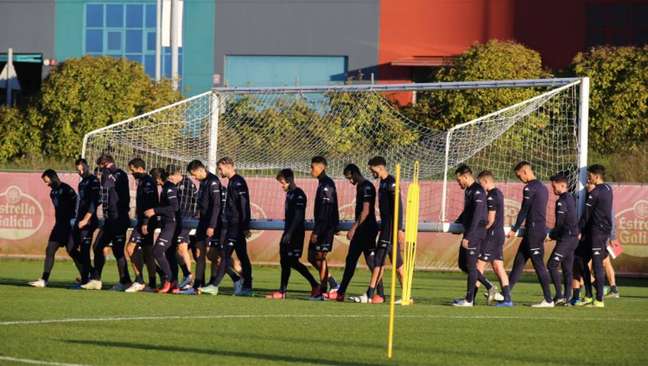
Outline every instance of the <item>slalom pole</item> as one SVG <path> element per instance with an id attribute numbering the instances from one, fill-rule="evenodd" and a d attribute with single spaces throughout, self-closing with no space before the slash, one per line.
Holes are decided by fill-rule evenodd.
<path id="1" fill-rule="evenodd" d="M 399 212 L 400 190 L 400 164 L 396 164 L 395 181 L 394 208 L 393 222 L 392 255 L 392 271 L 390 300 L 389 313 L 388 342 L 387 356 L 390 360 L 393 355 L 393 344 L 395 312 L 396 290 L 396 278 L 397 264 L 398 236 Z"/>

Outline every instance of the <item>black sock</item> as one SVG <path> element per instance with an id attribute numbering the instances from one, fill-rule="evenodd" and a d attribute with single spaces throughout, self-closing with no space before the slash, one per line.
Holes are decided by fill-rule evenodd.
<path id="1" fill-rule="evenodd" d="M 368 288 L 367 292 L 367 296 L 370 300 L 372 298 L 375 292 L 375 288 L 369 287 Z"/>
<path id="2" fill-rule="evenodd" d="M 591 298 L 593 297 L 592 288 L 592 286 L 585 286 L 586 297 Z"/>
<path id="3" fill-rule="evenodd" d="M 575 299 L 579 299 L 580 297 L 580 288 L 576 288 L 574 289 L 573 290 L 573 298 Z"/>
<path id="4" fill-rule="evenodd" d="M 617 293 L 618 291 L 617 287 L 615 284 L 614 286 L 610 286 L 610 291 L 613 293 Z"/>
<path id="5" fill-rule="evenodd" d="M 503 286 L 502 291 L 502 292 L 504 299 L 505 302 L 509 302 L 511 301 L 510 288 L 509 286 Z"/>
<path id="6" fill-rule="evenodd" d="M 481 273 L 478 273 L 478 278 L 479 282 L 483 284 L 487 290 L 490 290 L 493 286 L 491 282 Z"/>
<path id="7" fill-rule="evenodd" d="M 181 263 L 180 266 L 181 269 L 185 278 L 190 275 L 191 275 L 191 272 L 185 263 Z"/>
<path id="8" fill-rule="evenodd" d="M 149 286 L 151 289 L 155 289 L 156 287 L 156 276 L 154 273 L 153 275 L 149 275 Z"/>
<path id="9" fill-rule="evenodd" d="M 385 295 L 384 292 L 384 288 L 383 283 L 381 280 L 377 285 L 376 290 L 378 294 L 382 297 L 386 296 Z"/>
<path id="10" fill-rule="evenodd" d="M 329 276 L 328 281 L 327 279 L 328 285 L 331 289 L 337 289 L 338 287 L 338 283 L 336 281 L 333 276 Z"/>
<path id="11" fill-rule="evenodd" d="M 48 272 L 43 272 L 41 278 L 46 281 L 48 281 L 50 276 L 50 273 Z"/>
<path id="12" fill-rule="evenodd" d="M 140 283 L 140 284 L 144 283 L 143 276 L 141 273 L 136 275 L 135 282 Z"/>

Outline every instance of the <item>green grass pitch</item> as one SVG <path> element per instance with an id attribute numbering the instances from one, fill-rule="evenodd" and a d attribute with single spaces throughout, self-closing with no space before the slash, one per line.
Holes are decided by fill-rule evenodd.
<path id="1" fill-rule="evenodd" d="M 448 305 L 452 298 L 461 296 L 465 289 L 465 277 L 457 273 L 416 272 L 414 283 L 415 306 L 397 307 L 394 359 L 386 360 L 387 305 L 374 305 L 307 301 L 307 287 L 298 274 L 293 272 L 288 300 L 281 301 L 266 300 L 261 296 L 277 287 L 279 269 L 275 267 L 254 267 L 256 298 L 240 298 L 229 296 L 231 284 L 226 276 L 224 294 L 215 297 L 77 291 L 65 289 L 75 275 L 71 261 L 57 261 L 49 289 L 26 288 L 25 282 L 37 278 L 41 271 L 42 261 L 0 259 L 0 365 L 19 365 L 32 360 L 61 365 L 335 365 L 648 365 L 648 280 L 620 280 L 621 299 L 606 299 L 606 309 L 579 308 L 532 309 L 527 305 L 541 300 L 541 291 L 533 276 L 528 274 L 512 293 L 517 306 L 511 309 L 488 307 L 480 296 L 479 306 L 472 308 L 454 308 Z M 368 277 L 365 268 L 359 268 L 348 294 L 357 294 L 364 290 Z M 105 269 L 106 283 L 113 284 L 116 270 L 113 262 L 108 262 Z M 341 270 L 334 270 L 335 276 L 341 278 Z"/>

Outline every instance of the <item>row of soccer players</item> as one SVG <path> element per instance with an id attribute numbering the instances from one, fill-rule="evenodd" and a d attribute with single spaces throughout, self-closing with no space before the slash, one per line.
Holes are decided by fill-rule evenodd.
<path id="1" fill-rule="evenodd" d="M 522 206 L 507 237 L 512 239 L 523 226 L 522 241 L 516 254 L 511 272 L 507 274 L 503 265 L 503 248 L 505 240 L 504 221 L 504 200 L 502 192 L 497 188 L 493 174 L 488 171 L 481 172 L 475 179 L 470 168 L 465 165 L 459 166 L 455 172 L 457 182 L 465 194 L 464 209 L 457 221 L 463 225 L 464 231 L 459 253 L 459 267 L 468 274 L 467 291 L 464 298 L 454 300 L 453 306 L 473 306 L 479 283 L 487 287 L 489 302 L 501 296 L 496 306 L 512 307 L 511 291 L 520 278 L 526 262 L 530 259 L 543 291 L 543 300 L 532 307 L 553 307 L 557 305 L 587 305 L 604 308 L 603 300 L 606 272 L 604 264 L 607 256 L 607 244 L 613 232 L 612 188 L 604 182 L 605 168 L 599 164 L 588 167 L 588 190 L 582 214 L 579 221 L 575 197 L 569 190 L 569 176 L 565 173 L 558 173 L 551 177 L 552 190 L 557 197 L 555 208 L 555 225 L 548 231 L 546 216 L 549 189 L 537 179 L 530 163 L 522 160 L 513 169 L 520 181 L 524 183 Z M 486 263 L 490 263 L 502 286 L 502 294 L 484 277 L 483 273 Z M 556 244 L 546 265 L 544 260 L 546 233 L 550 239 L 555 240 Z M 593 299 L 590 261 L 595 279 L 596 297 Z M 580 298 L 580 285 L 582 281 L 586 291 L 585 297 Z M 554 297 L 550 288 L 552 281 L 555 289 Z M 612 291 L 618 294 L 614 285 Z"/>
<path id="2" fill-rule="evenodd" d="M 154 169 L 147 175 L 144 160 L 136 158 L 129 162 L 128 168 L 137 182 L 136 203 L 136 223 L 129 240 L 125 240 L 130 221 L 130 198 L 127 173 L 116 167 L 111 155 L 103 155 L 97 161 L 100 179 L 91 173 L 87 161 L 80 159 L 74 164 L 81 177 L 77 209 L 77 195 L 71 187 L 61 181 L 53 170 L 46 170 L 42 176 L 44 182 L 51 187 L 51 197 L 56 213 L 56 221 L 48 242 L 43 274 L 40 279 L 31 283 L 35 287 L 46 287 L 54 261 L 54 254 L 59 247 L 65 246 L 80 272 L 80 289 L 102 289 L 101 275 L 108 247 L 117 260 L 119 282 L 112 289 L 133 292 L 156 289 L 156 272 L 163 280 L 159 292 L 203 293 L 216 294 L 225 272 L 233 279 L 235 295 L 250 295 L 252 288 L 252 270 L 246 248 L 250 217 L 249 194 L 245 180 L 237 174 L 232 159 L 222 158 L 217 165 L 221 177 L 229 179 L 227 189 L 221 186 L 220 180 L 199 161 L 191 161 L 186 170 L 201 183 L 197 193 L 193 184 L 177 166 L 168 166 L 166 170 Z M 376 190 L 355 165 L 346 166 L 344 175 L 358 187 L 357 196 L 356 221 L 348 234 L 351 244 L 344 276 L 340 288 L 328 271 L 326 256 L 331 250 L 339 221 L 338 204 L 335 183 L 326 174 L 327 161 L 322 157 L 313 157 L 311 165 L 311 174 L 319 180 L 315 202 L 315 225 L 309 241 L 308 260 L 319 273 L 319 283 L 300 262 L 305 234 L 306 194 L 295 184 L 293 171 L 285 168 L 276 178 L 287 193 L 285 226 L 280 245 L 282 271 L 280 290 L 271 294 L 269 298 L 284 298 L 291 267 L 296 269 L 307 278 L 312 287 L 311 296 L 316 299 L 327 297 L 344 301 L 344 292 L 350 281 L 360 256 L 363 252 L 373 274 L 367 294 L 359 300 L 367 303 L 378 289 L 374 302 L 383 300 L 382 278 L 384 258 L 390 251 L 394 195 L 394 178 L 388 174 L 384 158 L 375 157 L 368 163 L 374 176 L 381 179 L 379 205 L 382 219 L 380 226 L 375 216 Z M 187 220 L 195 217 L 188 198 L 197 196 L 198 224 L 194 237 L 190 241 Z M 104 224 L 92 247 L 91 243 L 98 226 L 97 208 L 102 205 Z M 241 263 L 241 274 L 232 269 L 231 255 L 234 250 Z M 212 262 L 212 276 L 206 285 L 204 280 L 207 257 Z M 131 260 L 136 280 L 131 282 L 126 257 Z M 190 242 L 196 265 L 195 277 L 191 272 Z M 143 269 L 146 264 L 149 275 L 148 287 L 143 284 Z M 178 284 L 178 266 L 183 270 L 184 280 Z M 158 225 L 161 230 L 155 241 L 153 234 Z M 94 265 L 90 257 L 91 247 L 94 253 Z M 163 186 L 159 197 L 156 185 Z M 402 267 L 402 259 L 398 257 L 398 268 Z"/>

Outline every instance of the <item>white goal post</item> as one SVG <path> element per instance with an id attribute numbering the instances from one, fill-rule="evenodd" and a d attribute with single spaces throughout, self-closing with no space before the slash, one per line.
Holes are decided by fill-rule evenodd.
<path id="1" fill-rule="evenodd" d="M 454 167 L 461 163 L 468 163 L 476 171 L 490 169 L 499 181 L 515 184 L 512 168 L 518 160 L 531 161 L 539 179 L 547 181 L 548 177 L 559 171 L 567 172 L 582 206 L 584 185 L 586 180 L 589 78 L 555 78 L 550 79 L 394 84 L 344 85 L 308 87 L 219 88 L 88 133 L 83 138 L 82 155 L 92 163 L 102 152 L 110 153 L 122 169 L 132 157 L 142 157 L 149 167 L 163 167 L 169 163 L 185 165 L 193 159 L 200 159 L 214 172 L 218 157 L 231 156 L 238 168 L 250 183 L 252 202 L 257 204 L 251 228 L 263 230 L 282 229 L 283 195 L 274 182 L 275 173 L 282 168 L 292 168 L 308 194 L 313 185 L 308 170 L 311 156 L 324 155 L 329 161 L 328 171 L 339 187 L 348 184 L 341 179 L 344 165 L 354 163 L 364 170 L 368 159 L 375 155 L 384 156 L 390 166 L 401 163 L 405 190 L 414 161 L 420 161 L 421 199 L 421 218 L 418 231 L 439 232 L 460 232 L 461 225 L 451 224 L 463 203 L 453 180 Z M 416 93 L 418 101 L 425 99 L 431 108 L 463 108 L 484 113 L 466 121 L 459 121 L 448 129 L 435 129 L 440 123 L 433 119 L 415 120 L 418 114 L 408 112 L 393 102 L 393 93 Z M 506 106 L 492 100 L 515 100 L 514 104 Z M 341 230 L 349 228 L 352 221 L 343 220 Z M 342 194 L 348 202 L 354 198 L 347 193 Z M 447 117 L 437 112 L 436 118 Z"/>

